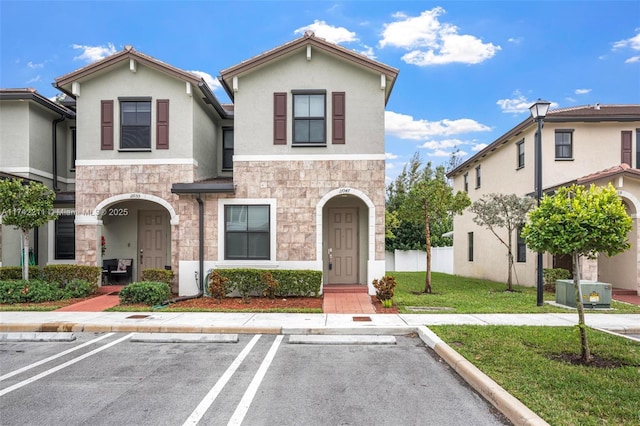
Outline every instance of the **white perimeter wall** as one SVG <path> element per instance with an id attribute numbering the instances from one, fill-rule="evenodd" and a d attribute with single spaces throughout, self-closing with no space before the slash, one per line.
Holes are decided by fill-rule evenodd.
<path id="1" fill-rule="evenodd" d="M 426 271 L 426 252 L 415 250 L 403 251 L 395 250 L 395 252 L 386 252 L 386 272 L 395 272 Z M 432 261 L 432 271 L 453 274 L 453 247 L 434 247 L 431 249 Z"/>

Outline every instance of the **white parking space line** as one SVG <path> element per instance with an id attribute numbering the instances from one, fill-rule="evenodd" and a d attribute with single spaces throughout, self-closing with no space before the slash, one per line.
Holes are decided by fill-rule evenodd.
<path id="1" fill-rule="evenodd" d="M 255 375 L 228 423 L 228 425 L 240 425 L 245 417 L 251 403 L 268 369 L 274 358 L 278 348 L 284 336 L 282 335 L 278 335 L 272 345 L 270 349 Z"/>
<path id="2" fill-rule="evenodd" d="M 63 356 L 104 339 L 111 336 L 116 333 L 109 333 L 75 347 L 69 349 L 49 357 L 8 373 L 0 377 L 0 381 L 7 379 L 23 372 L 31 369 Z"/>
<path id="3" fill-rule="evenodd" d="M 198 405 L 188 418 L 183 424 L 183 426 L 190 425 L 196 425 L 215 400 L 224 387 L 247 356 L 251 351 L 262 335 L 258 334 L 253 337 L 252 339 L 240 353 L 212 388 Z"/>
<path id="4" fill-rule="evenodd" d="M 121 342 L 130 338 L 135 333 L 131 333 L 123 337 L 98 348 L 55 367 L 41 373 L 26 380 L 17 383 L 0 391 L 0 397 L 7 394 L 26 385 L 34 382 L 42 378 L 54 373 L 89 357 L 113 346 Z"/>

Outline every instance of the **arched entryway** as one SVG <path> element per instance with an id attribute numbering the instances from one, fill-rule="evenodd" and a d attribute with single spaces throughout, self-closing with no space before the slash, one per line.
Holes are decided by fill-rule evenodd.
<path id="1" fill-rule="evenodd" d="M 141 280 L 142 271 L 149 268 L 163 269 L 172 267 L 172 249 L 171 224 L 178 222 L 173 207 L 165 201 L 156 197 L 143 194 L 127 194 L 120 196 L 109 198 L 98 205 L 97 209 L 100 213 L 101 225 L 98 230 L 98 237 L 100 245 L 103 237 L 106 247 L 101 253 L 103 259 L 132 259 L 132 281 Z"/>

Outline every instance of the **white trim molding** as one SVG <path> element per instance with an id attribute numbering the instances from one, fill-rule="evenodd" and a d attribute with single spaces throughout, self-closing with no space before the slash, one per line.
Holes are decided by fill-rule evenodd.
<path id="1" fill-rule="evenodd" d="M 153 195 L 142 193 L 125 193 L 110 197 L 104 200 L 97 205 L 95 210 L 100 213 L 104 212 L 109 206 L 118 202 L 129 201 L 136 201 L 143 200 L 153 202 L 162 206 L 170 213 L 170 225 L 179 225 L 179 216 L 171 204 L 164 199 Z"/>
<path id="2" fill-rule="evenodd" d="M 115 159 L 93 160 L 76 160 L 76 166 L 101 166 L 144 165 L 193 165 L 197 166 L 198 164 L 197 160 L 190 158 L 183 159 L 175 158 L 169 158 L 163 159 L 157 158 L 159 159 Z"/>
<path id="3" fill-rule="evenodd" d="M 49 179 L 53 180 L 53 175 L 52 173 L 30 167 L 1 167 L 0 171 L 10 174 L 13 174 L 21 177 L 28 178 L 29 173 L 30 174 L 43 177 Z M 75 178 L 66 178 L 59 175 L 57 177 L 57 181 L 68 184 L 72 184 L 75 183 Z"/>
<path id="4" fill-rule="evenodd" d="M 233 162 L 269 161 L 276 162 L 301 161 L 316 161 L 339 160 L 352 161 L 381 160 L 385 160 L 385 154 L 316 154 L 284 155 L 279 154 L 275 155 L 233 155 Z"/>

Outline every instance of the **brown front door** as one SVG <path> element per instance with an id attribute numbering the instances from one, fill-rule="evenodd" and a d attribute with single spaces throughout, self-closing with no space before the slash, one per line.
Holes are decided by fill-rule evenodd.
<path id="1" fill-rule="evenodd" d="M 167 212 L 159 210 L 157 211 L 139 211 L 138 226 L 138 269 L 139 279 L 141 279 L 143 270 L 148 268 L 163 269 L 167 263 L 167 237 L 168 233 L 167 220 Z"/>
<path id="2" fill-rule="evenodd" d="M 358 208 L 329 208 L 329 221 L 328 225 L 329 233 L 329 249 L 331 254 L 329 261 L 331 265 L 329 272 L 329 284 L 355 284 L 359 282 L 358 277 L 359 262 L 358 255 Z"/>

